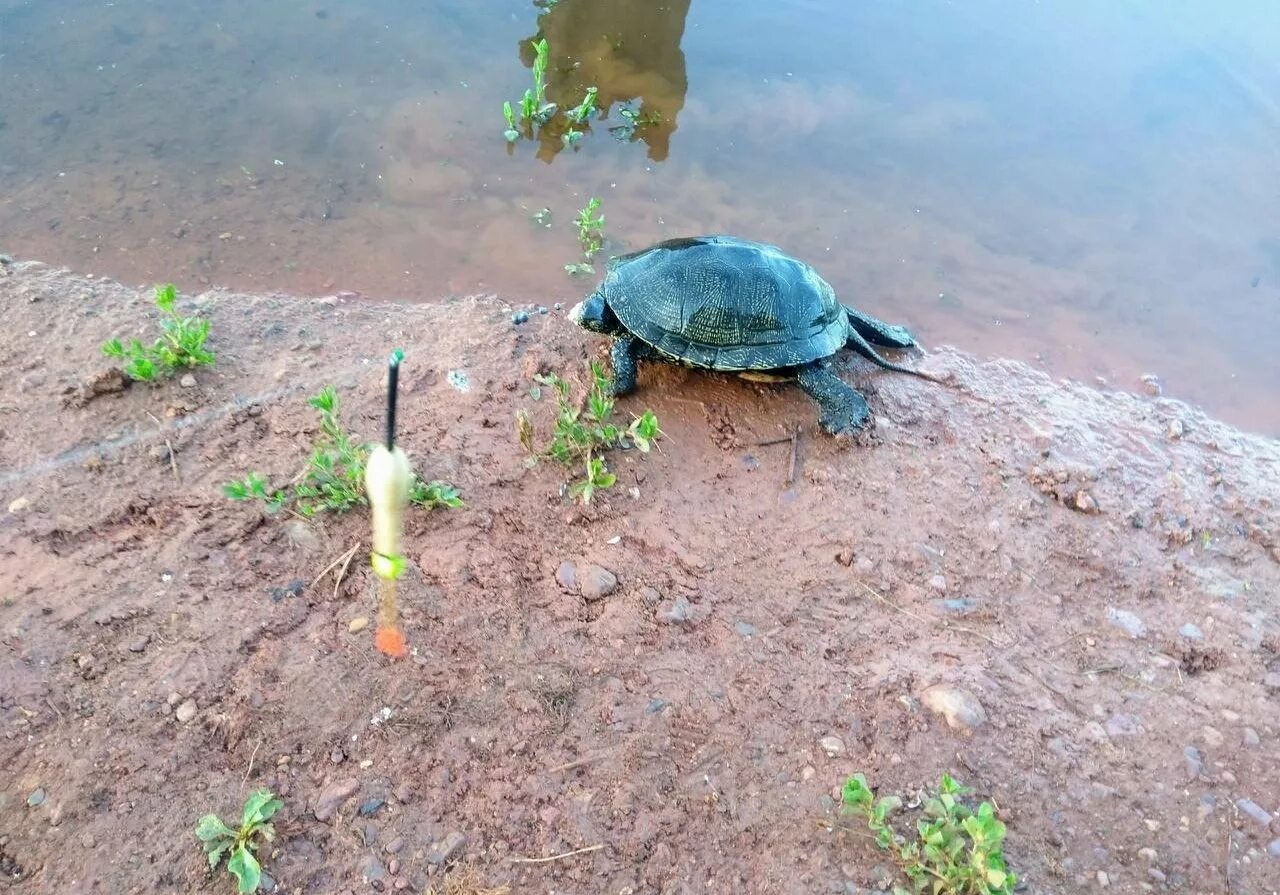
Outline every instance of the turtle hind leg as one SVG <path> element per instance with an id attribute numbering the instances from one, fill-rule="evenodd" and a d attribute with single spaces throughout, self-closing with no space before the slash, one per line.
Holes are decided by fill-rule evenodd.
<path id="1" fill-rule="evenodd" d="M 905 327 L 889 324 L 855 309 L 845 306 L 850 326 L 855 330 L 868 342 L 885 347 L 903 349 L 913 347 L 918 343 Z"/>
<path id="2" fill-rule="evenodd" d="M 635 390 L 637 381 L 638 340 L 628 334 L 615 338 L 611 348 L 611 360 L 613 376 L 611 392 L 615 396 L 623 396 Z"/>
<path id="3" fill-rule="evenodd" d="M 821 363 L 812 363 L 796 370 L 796 381 L 800 388 L 818 404 L 820 409 L 819 424 L 828 432 L 834 435 L 854 433 L 864 428 L 870 418 L 869 406 L 862 395 L 835 375 Z"/>

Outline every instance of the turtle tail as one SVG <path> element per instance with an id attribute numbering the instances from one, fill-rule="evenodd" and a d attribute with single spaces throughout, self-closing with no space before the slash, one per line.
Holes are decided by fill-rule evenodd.
<path id="1" fill-rule="evenodd" d="M 943 382 L 938 377 L 922 371 L 898 365 L 888 361 L 881 357 L 867 340 L 850 324 L 848 328 L 848 337 L 846 345 L 850 347 L 879 367 L 888 370 L 913 375 L 936 383 Z"/>

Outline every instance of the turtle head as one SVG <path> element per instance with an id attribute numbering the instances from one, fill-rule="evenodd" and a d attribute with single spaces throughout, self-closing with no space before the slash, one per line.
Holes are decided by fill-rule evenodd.
<path id="1" fill-rule="evenodd" d="M 578 325 L 590 331 L 605 334 L 609 334 L 613 332 L 616 326 L 616 319 L 609 309 L 601 292 L 596 291 L 574 306 L 569 313 L 569 318 Z"/>

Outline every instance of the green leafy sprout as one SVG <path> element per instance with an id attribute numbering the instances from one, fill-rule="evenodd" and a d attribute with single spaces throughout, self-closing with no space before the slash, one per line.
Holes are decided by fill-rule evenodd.
<path id="1" fill-rule="evenodd" d="M 546 73 L 549 49 L 545 38 L 532 43 L 536 56 L 532 67 L 533 87 L 526 90 L 520 104 L 520 121 L 530 127 L 543 125 L 553 117 L 557 109 L 557 105 L 546 101 Z M 504 134 L 509 142 L 514 142 L 521 135 L 516 123 L 515 111 L 507 101 L 504 105 L 504 116 L 508 126 Z"/>
<path id="2" fill-rule="evenodd" d="M 309 399 L 308 405 L 319 412 L 321 433 L 304 468 L 286 489 L 273 489 L 261 475 L 251 472 L 242 480 L 226 483 L 222 489 L 225 496 L 234 501 L 260 500 L 270 513 L 292 505 L 301 516 L 309 518 L 322 511 L 341 512 L 368 504 L 363 475 L 371 446 L 354 440 L 342 425 L 339 416 L 339 400 L 334 386 L 326 386 L 319 394 Z M 410 503 L 428 510 L 439 507 L 458 508 L 464 505 L 457 489 L 447 482 L 437 481 L 425 482 L 415 477 L 410 490 Z"/>
<path id="3" fill-rule="evenodd" d="M 614 135 L 616 139 L 625 142 L 633 140 L 638 132 L 646 128 L 660 125 L 663 119 L 661 113 L 657 111 L 647 112 L 633 108 L 634 100 L 619 107 L 617 115 L 622 119 L 622 123 L 609 128 L 609 132 Z"/>
<path id="4" fill-rule="evenodd" d="M 135 337 L 126 344 L 117 338 L 102 344 L 103 355 L 127 360 L 124 371 L 131 379 L 139 381 L 153 381 L 158 378 L 170 378 L 180 369 L 213 364 L 216 356 L 205 348 L 210 328 L 210 320 L 197 316 L 183 317 L 175 309 L 177 292 L 173 284 L 166 284 L 155 288 L 155 303 L 161 314 L 162 336 L 148 347 Z"/>
<path id="5" fill-rule="evenodd" d="M 623 429 L 612 421 L 615 405 L 611 392 L 611 380 L 597 361 L 590 363 L 590 384 L 580 403 L 573 401 L 571 384 L 554 373 L 536 376 L 530 394 L 536 400 L 542 397 L 542 387 L 551 388 L 556 400 L 556 409 L 550 442 L 543 448 L 536 447 L 534 426 L 528 413 L 522 410 L 517 413 L 517 436 L 529 455 L 528 465 L 535 465 L 539 459 L 551 459 L 569 467 L 580 466 L 585 469 L 585 478 L 570 483 L 570 496 L 589 504 L 597 491 L 608 489 L 616 483 L 616 476 L 609 471 L 601 454 L 606 449 L 632 446 L 646 454 L 654 448 L 662 434 L 655 414 L 649 409 Z"/>
<path id="6" fill-rule="evenodd" d="M 583 208 L 579 210 L 574 222 L 578 230 L 578 238 L 585 259 L 588 263 L 603 247 L 605 218 L 603 214 L 598 214 L 602 203 L 598 197 L 591 197 Z"/>
<path id="7" fill-rule="evenodd" d="M 245 802 L 239 830 L 232 830 L 215 813 L 206 814 L 198 820 L 195 833 L 202 843 L 208 859 L 210 870 L 215 870 L 225 856 L 227 869 L 237 881 L 238 893 L 252 893 L 258 890 L 262 875 L 261 866 L 254 854 L 261 842 L 257 840 L 273 841 L 275 834 L 274 827 L 269 821 L 284 804 L 267 789 L 261 789 L 252 793 Z"/>
<path id="8" fill-rule="evenodd" d="M 896 832 L 889 822 L 890 816 L 902 807 L 902 799 L 895 795 L 876 797 L 861 773 L 847 778 L 842 790 L 842 811 L 865 819 L 878 847 L 892 854 L 909 882 L 910 887 L 894 886 L 893 895 L 924 893 L 931 895 L 1012 895 L 1018 879 L 1007 867 L 1003 853 L 1006 826 L 997 818 L 993 804 L 984 801 L 973 811 L 958 798 L 972 791 L 944 773 L 937 792 L 928 796 L 922 805 L 924 817 L 918 819 L 914 837 L 906 837 Z"/>

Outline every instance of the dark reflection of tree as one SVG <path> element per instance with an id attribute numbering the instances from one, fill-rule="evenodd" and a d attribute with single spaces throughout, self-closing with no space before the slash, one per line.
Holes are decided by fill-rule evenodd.
<path id="1" fill-rule="evenodd" d="M 650 160 L 661 161 L 667 157 L 678 114 L 683 107 L 688 85 L 684 55 L 680 45 L 691 0 L 560 0 L 539 16 L 537 34 L 519 44 L 522 63 L 531 69 L 535 54 L 531 43 L 546 38 L 549 49 L 547 98 L 564 110 L 580 104 L 588 86 L 598 87 L 597 103 L 601 120 L 608 115 L 612 106 L 637 100 L 639 117 L 658 122 L 637 128 L 632 138 L 646 142 Z M 538 157 L 548 162 L 565 147 L 561 139 L 565 126 L 560 114 L 550 126 L 540 129 Z"/>

